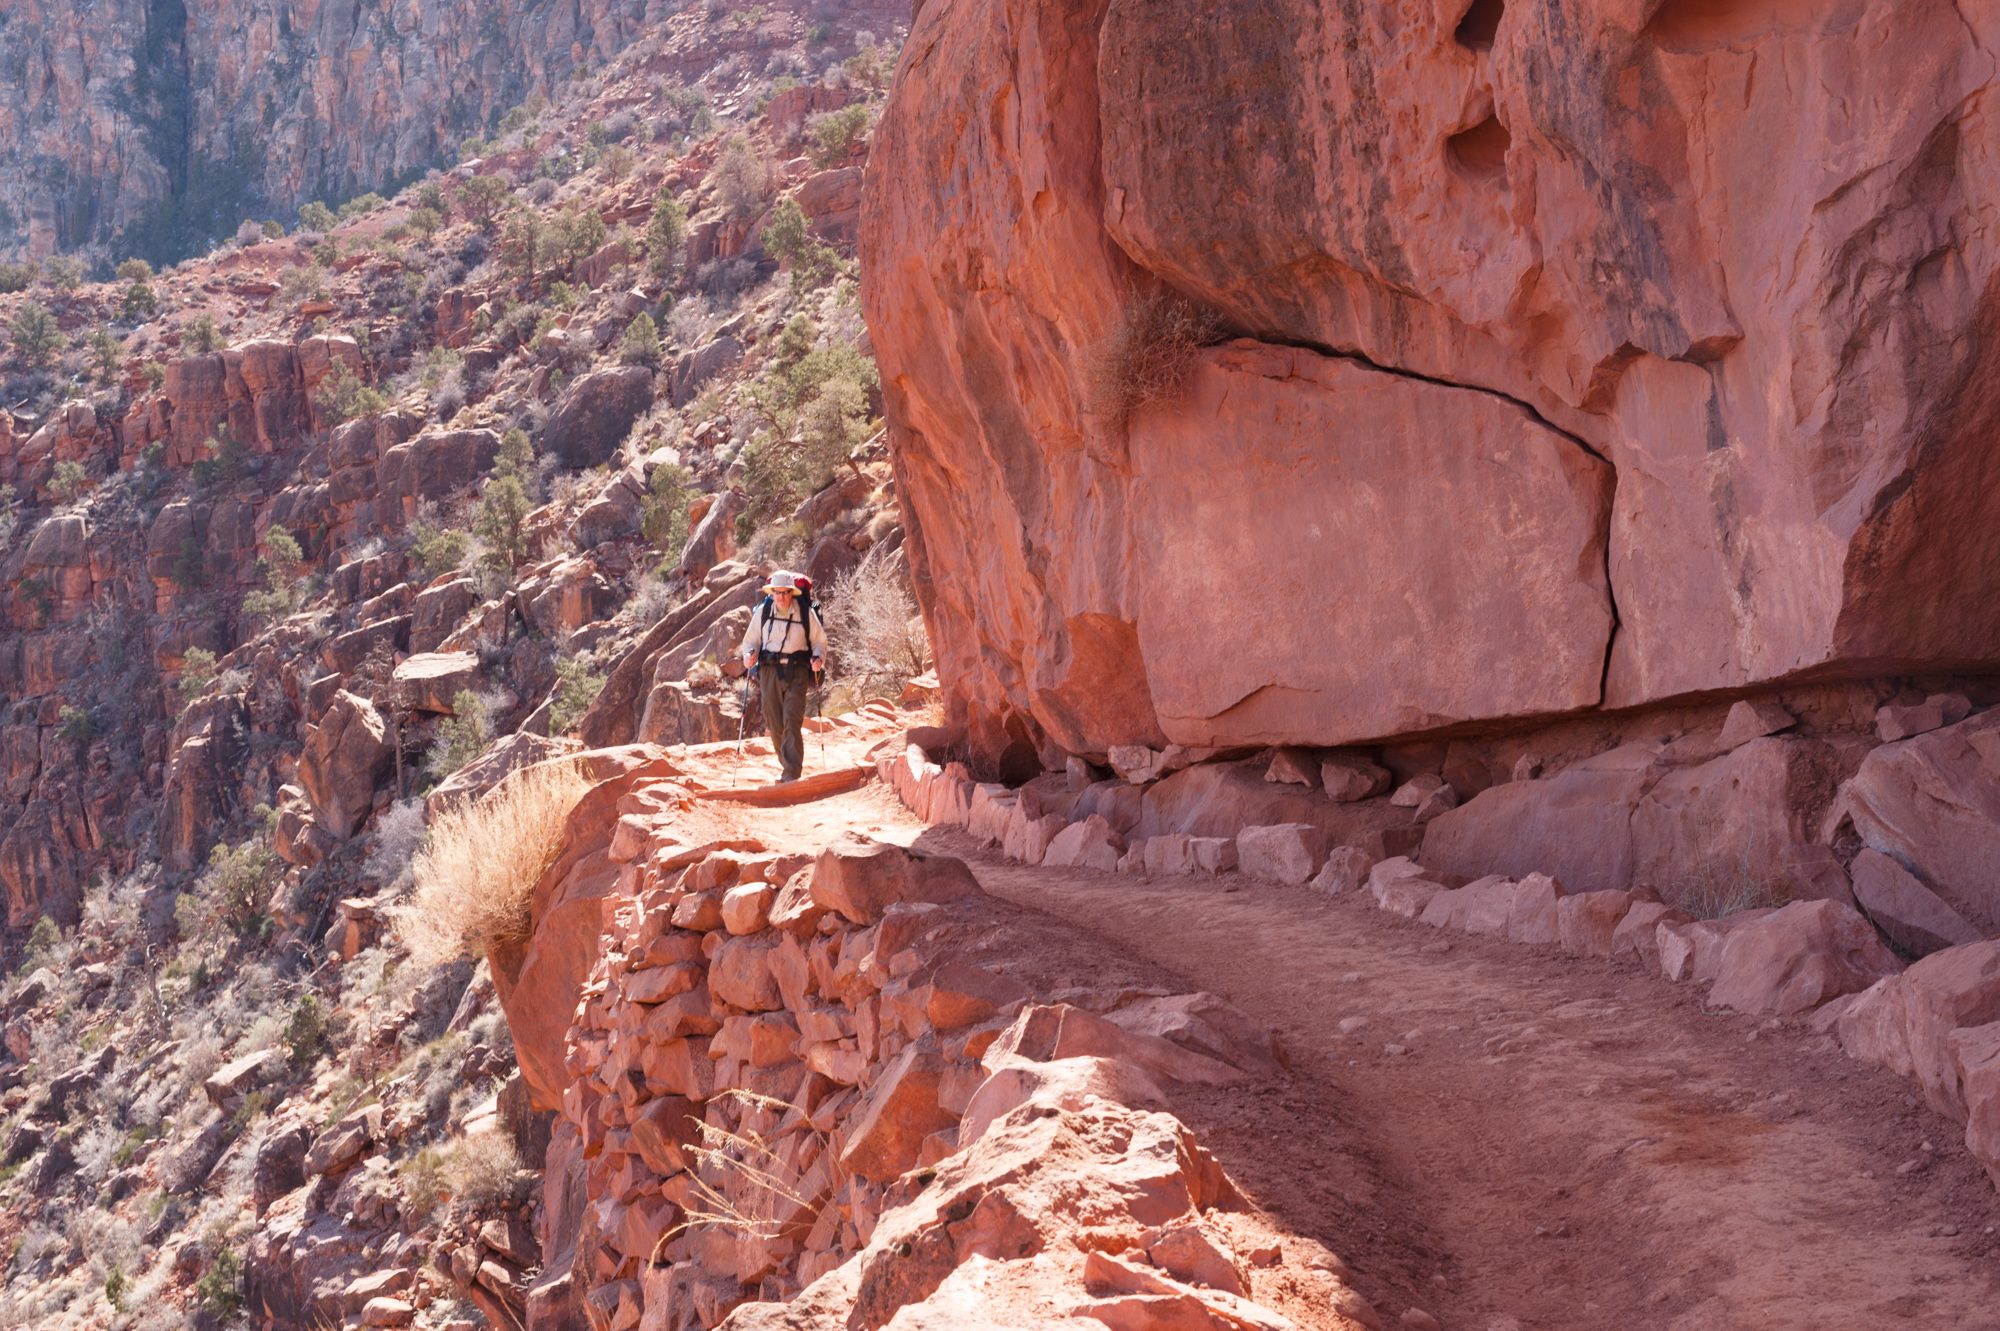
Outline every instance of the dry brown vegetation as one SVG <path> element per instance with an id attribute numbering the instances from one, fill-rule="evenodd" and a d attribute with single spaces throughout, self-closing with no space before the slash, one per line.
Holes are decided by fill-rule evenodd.
<path id="1" fill-rule="evenodd" d="M 1172 400 L 1184 390 L 1194 371 L 1200 351 L 1224 339 L 1226 331 L 1218 315 L 1170 290 L 1155 289 L 1131 292 L 1119 323 L 1096 349 L 1085 369 L 1090 409 L 1122 427 L 1133 411 L 1149 403 Z"/>
<path id="2" fill-rule="evenodd" d="M 930 665 L 931 651 L 926 629 L 897 562 L 872 553 L 863 563 L 837 579 L 828 590 L 822 610 L 841 683 L 856 703 L 878 694 L 899 692 L 903 682 L 924 672 Z"/>
<path id="3" fill-rule="evenodd" d="M 572 762 L 554 761 L 522 769 L 478 800 L 447 808 L 433 820 L 424 847 L 413 860 L 414 894 L 397 926 L 416 959 L 434 964 L 465 955 L 478 956 L 490 947 L 527 936 L 532 888 L 556 853 L 564 821 L 591 784 Z"/>

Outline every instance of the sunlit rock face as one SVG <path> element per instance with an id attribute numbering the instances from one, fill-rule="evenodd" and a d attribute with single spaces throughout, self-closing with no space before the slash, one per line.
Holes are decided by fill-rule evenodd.
<path id="1" fill-rule="evenodd" d="M 1987 667 L 2000 657 L 2000 465 L 1989 441 L 2000 412 L 1994 213 L 2000 197 L 1993 75 L 2000 14 L 1935 0 L 1885 10 L 1849 0 L 1577 0 L 1359 5 L 1280 0 L 1220 10 L 1186 0 L 931 0 L 921 9 L 870 164 L 864 223 L 865 302 L 882 369 L 923 591 L 951 700 L 986 759 L 1129 744 L 1344 743 L 1735 691 L 1793 678 Z M 1106 410 L 1105 357 L 1129 311 L 1163 289 L 1215 315 L 1217 332 L 1177 390 L 1127 413 Z"/>

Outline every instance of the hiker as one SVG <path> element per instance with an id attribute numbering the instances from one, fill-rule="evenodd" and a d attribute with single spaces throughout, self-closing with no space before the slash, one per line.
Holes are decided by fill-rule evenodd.
<path id="1" fill-rule="evenodd" d="M 754 610 L 740 649 L 744 666 L 760 684 L 766 728 L 780 757 L 783 783 L 799 780 L 804 756 L 802 729 L 809 691 L 818 684 L 828 643 L 821 617 L 811 603 L 810 581 L 788 571 L 777 571 L 763 589 L 766 594 Z"/>

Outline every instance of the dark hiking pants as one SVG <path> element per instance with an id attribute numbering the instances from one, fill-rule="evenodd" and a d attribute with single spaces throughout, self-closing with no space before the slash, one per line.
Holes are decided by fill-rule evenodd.
<path id="1" fill-rule="evenodd" d="M 808 664 L 785 664 L 771 663 L 760 666 L 759 675 L 765 724 L 782 764 L 783 781 L 799 780 L 802 770 L 804 751 L 802 729 L 813 673 Z"/>

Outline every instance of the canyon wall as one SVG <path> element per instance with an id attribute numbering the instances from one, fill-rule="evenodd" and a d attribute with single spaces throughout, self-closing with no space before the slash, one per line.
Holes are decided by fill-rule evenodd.
<path id="1" fill-rule="evenodd" d="M 678 8 L 658 0 L 238 0 L 194 6 L 172 0 L 27 0 L 0 9 L 0 256 L 100 247 L 113 255 L 173 260 L 233 233 L 246 217 L 291 219 L 298 206 L 317 197 L 334 202 L 403 181 L 452 156 L 461 139 L 487 131 L 498 116 L 530 94 L 603 62 Z"/>
<path id="2" fill-rule="evenodd" d="M 2000 659 L 1996 344 L 2000 123 L 1992 98 L 2000 15 L 1938 0 L 1880 9 L 1849 0 L 1585 0 L 1361 5 L 1272 0 L 1218 12 L 1179 0 L 933 0 L 921 8 L 868 169 L 863 295 L 879 356 L 919 580 L 953 713 L 988 766 L 1024 770 L 1063 751 L 1101 759 L 1117 745 L 1363 744 L 1711 698 L 1815 680 L 1987 671 Z M 1175 341 L 1203 344 L 1166 393 L 1119 392 L 1171 360 Z"/>

